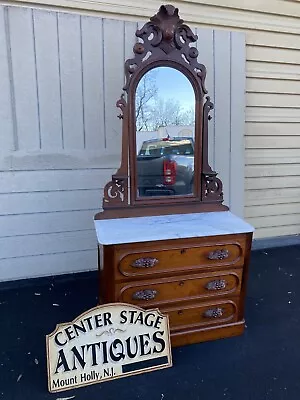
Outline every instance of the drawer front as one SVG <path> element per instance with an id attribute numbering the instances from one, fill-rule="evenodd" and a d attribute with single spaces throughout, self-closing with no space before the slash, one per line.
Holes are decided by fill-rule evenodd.
<path id="1" fill-rule="evenodd" d="M 237 302 L 233 299 L 215 301 L 207 303 L 195 304 L 187 306 L 172 308 L 161 308 L 160 312 L 168 314 L 171 331 L 180 329 L 196 327 L 201 325 L 206 326 L 217 324 L 229 323 L 236 322 L 238 318 L 238 297 Z"/>
<path id="2" fill-rule="evenodd" d="M 174 272 L 188 270 L 211 267 L 242 266 L 244 259 L 243 245 L 239 243 L 225 243 L 221 244 L 208 244 L 195 247 L 181 247 L 174 249 L 168 249 L 157 251 L 148 251 L 136 252 L 126 255 L 119 261 L 118 268 L 119 273 L 124 277 L 136 277 Z"/>
<path id="3" fill-rule="evenodd" d="M 142 306 L 147 305 L 158 305 L 164 303 L 168 303 L 176 301 L 185 300 L 197 299 L 230 294 L 237 295 L 240 291 L 241 286 L 242 270 L 237 270 L 224 273 L 219 273 L 195 275 L 166 279 L 147 281 L 136 283 L 131 283 L 117 286 L 118 301 L 135 304 Z"/>

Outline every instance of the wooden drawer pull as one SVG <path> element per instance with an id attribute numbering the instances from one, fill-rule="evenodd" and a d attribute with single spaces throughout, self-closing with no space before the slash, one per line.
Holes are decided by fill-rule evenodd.
<path id="1" fill-rule="evenodd" d="M 159 261 L 158 259 L 151 257 L 147 257 L 145 258 L 140 258 L 135 260 L 131 265 L 132 267 L 137 268 L 147 268 L 154 267 Z"/>
<path id="2" fill-rule="evenodd" d="M 144 290 L 138 291 L 136 292 L 132 295 L 132 299 L 137 300 L 151 300 L 155 298 L 158 293 L 158 291 L 156 290 L 146 289 Z"/>
<path id="3" fill-rule="evenodd" d="M 223 314 L 223 309 L 218 307 L 216 308 L 214 308 L 206 310 L 203 315 L 207 318 L 218 318 L 222 316 Z"/>
<path id="4" fill-rule="evenodd" d="M 209 253 L 208 255 L 208 259 L 213 260 L 222 260 L 229 257 L 229 251 L 226 249 L 222 249 L 218 250 L 215 250 Z"/>
<path id="5" fill-rule="evenodd" d="M 215 280 L 211 281 L 206 284 L 205 288 L 210 291 L 217 290 L 221 290 L 226 288 L 227 282 L 225 280 L 221 279 L 219 280 Z"/>

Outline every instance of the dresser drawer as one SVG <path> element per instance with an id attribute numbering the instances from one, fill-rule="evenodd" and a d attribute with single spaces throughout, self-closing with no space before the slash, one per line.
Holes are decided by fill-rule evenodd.
<path id="1" fill-rule="evenodd" d="M 117 264 L 117 273 L 119 280 L 124 279 L 124 277 L 133 278 L 138 278 L 149 275 L 154 276 L 160 274 L 180 273 L 184 271 L 189 271 L 215 267 L 238 267 L 243 265 L 244 259 L 243 243 L 236 242 L 226 243 L 221 240 L 220 243 L 214 241 L 214 243 L 206 243 L 196 246 L 195 245 L 190 247 L 180 246 L 176 248 L 153 251 L 152 249 L 146 248 L 141 251 L 137 249 L 132 250 L 130 254 L 126 254 L 121 256 Z"/>
<path id="2" fill-rule="evenodd" d="M 238 298 L 234 299 L 217 300 L 204 303 L 198 303 L 186 306 L 182 305 L 174 307 L 160 308 L 160 311 L 165 314 L 168 314 L 171 331 L 187 328 L 191 328 L 201 326 L 209 326 L 215 324 L 220 324 L 236 322 L 238 318 Z"/>
<path id="3" fill-rule="evenodd" d="M 242 270 L 236 270 L 224 273 L 215 273 L 184 276 L 173 278 L 164 278 L 159 280 L 155 280 L 124 284 L 117 285 L 117 295 L 118 301 L 135 304 L 142 306 L 155 305 L 180 301 L 213 297 L 213 296 L 236 295 L 240 292 L 242 276 Z"/>

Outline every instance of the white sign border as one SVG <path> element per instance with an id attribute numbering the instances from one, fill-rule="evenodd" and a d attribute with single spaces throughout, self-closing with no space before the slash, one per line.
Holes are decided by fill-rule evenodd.
<path id="1" fill-rule="evenodd" d="M 169 323 L 169 318 L 167 314 L 163 314 L 158 308 L 149 309 L 145 309 L 133 304 L 120 302 L 113 303 L 107 303 L 96 306 L 85 311 L 71 321 L 62 323 L 56 325 L 55 329 L 51 333 L 46 335 L 46 355 L 47 367 L 48 389 L 49 393 L 55 393 L 64 391 L 73 390 L 78 388 L 101 383 L 101 381 L 94 381 L 86 383 L 78 384 L 79 385 L 65 387 L 53 390 L 51 387 L 50 375 L 49 348 L 49 343 L 50 337 L 54 336 L 57 331 L 65 326 L 76 323 L 76 321 L 80 319 L 88 313 L 97 310 L 102 307 L 113 306 L 122 306 L 131 307 L 137 310 L 144 312 L 156 312 L 162 317 L 166 318 L 167 333 L 168 341 L 167 345 L 168 349 L 168 356 L 169 362 L 166 364 L 155 366 L 150 367 L 135 371 L 130 371 L 120 375 L 109 377 L 102 381 L 104 383 L 113 380 L 126 377 L 168 368 L 173 366 L 171 346 L 170 330 Z"/>

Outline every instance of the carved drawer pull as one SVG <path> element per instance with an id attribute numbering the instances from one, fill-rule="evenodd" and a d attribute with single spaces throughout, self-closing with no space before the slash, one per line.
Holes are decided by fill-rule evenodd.
<path id="1" fill-rule="evenodd" d="M 214 290 L 221 290 L 226 288 L 227 282 L 225 280 L 221 279 L 219 280 L 214 280 L 207 283 L 205 287 L 206 289 L 211 291 Z"/>
<path id="2" fill-rule="evenodd" d="M 226 249 L 222 249 L 218 250 L 215 250 L 209 253 L 208 255 L 208 259 L 213 260 L 222 260 L 229 257 L 229 251 Z"/>
<path id="3" fill-rule="evenodd" d="M 151 257 L 147 257 L 145 258 L 140 258 L 135 260 L 131 265 L 132 267 L 139 268 L 147 268 L 154 267 L 159 261 L 158 259 Z"/>
<path id="4" fill-rule="evenodd" d="M 144 290 L 138 291 L 136 292 L 132 295 L 132 299 L 137 300 L 151 300 L 155 298 L 158 293 L 158 291 L 156 290 L 146 289 Z"/>
<path id="5" fill-rule="evenodd" d="M 218 308 L 214 308 L 206 310 L 203 315 L 207 318 L 218 318 L 222 316 L 224 312 L 222 308 L 216 307 Z"/>

